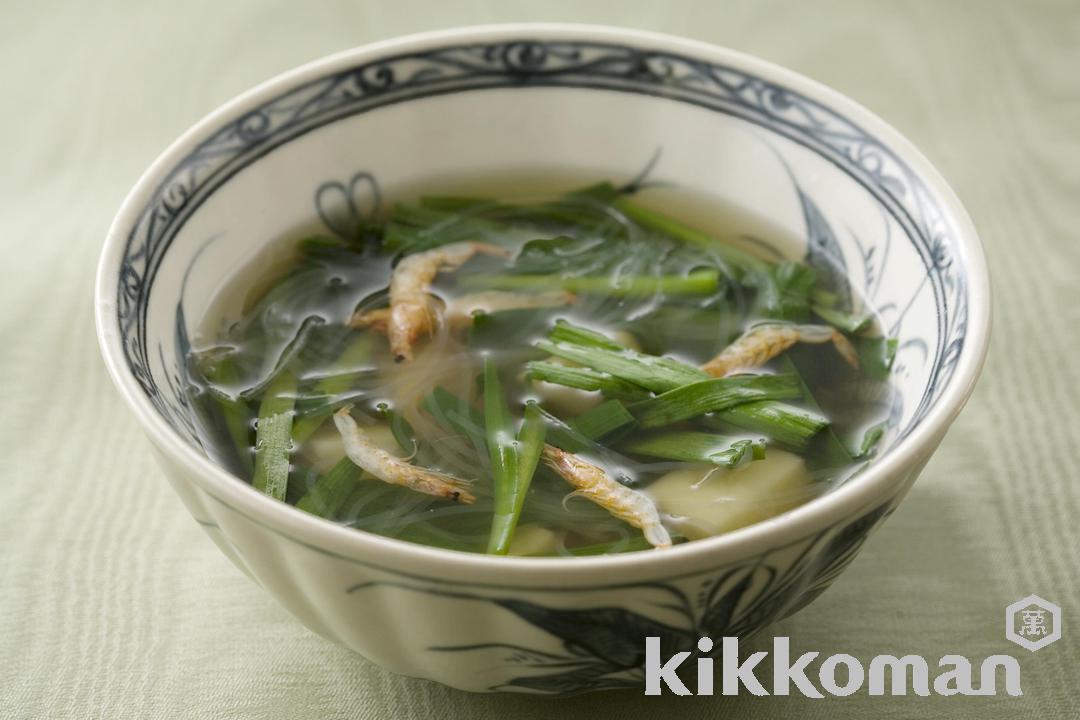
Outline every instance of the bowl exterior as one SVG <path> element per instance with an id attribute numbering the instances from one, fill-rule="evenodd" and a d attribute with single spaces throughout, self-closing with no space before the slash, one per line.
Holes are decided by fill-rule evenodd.
<path id="1" fill-rule="evenodd" d="M 863 511 L 810 535 L 753 553 L 733 563 L 714 563 L 708 558 L 671 576 L 636 583 L 629 571 L 624 581 L 577 587 L 526 587 L 428 576 L 407 565 L 388 567 L 374 558 L 354 558 L 296 540 L 206 491 L 188 467 L 158 447 L 157 455 L 172 485 L 193 516 L 224 554 L 309 629 L 392 671 L 473 692 L 517 692 L 557 696 L 644 686 L 645 637 L 660 636 L 665 659 L 680 651 L 695 651 L 699 638 L 737 637 L 743 641 L 815 600 L 854 559 L 868 536 L 896 507 L 930 455 L 895 479 L 895 492 Z"/>

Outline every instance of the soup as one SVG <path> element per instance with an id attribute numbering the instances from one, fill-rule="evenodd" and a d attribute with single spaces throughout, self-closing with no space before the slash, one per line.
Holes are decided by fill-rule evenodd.
<path id="1" fill-rule="evenodd" d="M 893 345 L 830 273 L 788 260 L 773 260 L 649 208 L 649 190 L 618 188 L 605 182 L 531 202 L 426 194 L 340 236 L 308 234 L 288 240 L 281 263 L 263 263 L 225 289 L 232 317 L 207 320 L 187 359 L 187 384 L 198 427 L 210 455 L 260 491 L 309 513 L 368 532 L 443 548 L 500 555 L 577 556 L 661 548 L 733 530 L 791 509 L 832 488 L 868 463 L 883 434 Z"/>

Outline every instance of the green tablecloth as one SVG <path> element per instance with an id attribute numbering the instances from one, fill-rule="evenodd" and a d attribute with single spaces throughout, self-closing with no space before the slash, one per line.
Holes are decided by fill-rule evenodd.
<path id="1" fill-rule="evenodd" d="M 667 1 L 279 2 L 7 2 L 0 23 L 0 239 L 5 251 L 0 270 L 0 463 L 0 718 L 127 718 L 626 717 L 867 717 L 1074 718 L 1080 711 L 1073 689 L 1079 657 L 1080 515 L 1080 366 L 1069 353 L 1080 347 L 1080 5 L 1074 2 L 683 2 Z M 1022 662 L 1023 698 L 839 698 L 644 698 L 637 691 L 559 701 L 469 695 L 393 675 L 308 633 L 225 560 L 174 497 L 99 362 L 91 313 L 92 275 L 107 223 L 140 171 L 186 126 L 234 94 L 280 71 L 339 49 L 408 32 L 465 24 L 514 20 L 563 20 L 620 24 L 682 34 L 745 50 L 803 72 L 849 94 L 896 125 L 936 163 L 968 206 L 982 234 L 996 281 L 994 348 L 979 389 L 910 496 L 823 599 L 776 629 L 800 648 L 870 657 L 878 653 L 1015 654 Z M 1032 655 L 1004 640 L 1003 608 L 1032 592 L 1063 606 L 1065 639 Z"/>

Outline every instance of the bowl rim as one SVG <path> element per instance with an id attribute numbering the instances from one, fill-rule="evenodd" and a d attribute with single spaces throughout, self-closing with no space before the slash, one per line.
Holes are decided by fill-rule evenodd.
<path id="1" fill-rule="evenodd" d="M 189 128 L 155 159 L 128 193 L 109 228 L 97 268 L 95 295 L 95 315 L 99 345 L 109 374 L 155 448 L 186 469 L 202 490 L 230 509 L 295 542 L 347 560 L 391 569 L 410 568 L 422 579 L 460 584 L 495 584 L 506 587 L 595 585 L 606 580 L 666 578 L 692 573 L 761 554 L 822 531 L 845 518 L 852 521 L 898 493 L 909 469 L 917 469 L 928 457 L 969 398 L 988 353 L 991 324 L 990 274 L 973 222 L 955 194 L 932 164 L 897 130 L 859 104 L 827 86 L 778 65 L 732 49 L 673 35 L 611 26 L 558 23 L 511 23 L 460 27 L 403 36 L 348 49 L 286 71 L 225 102 Z M 158 414 L 125 362 L 115 321 L 118 270 L 127 236 L 162 178 L 194 147 L 226 123 L 290 87 L 342 69 L 401 52 L 423 50 L 453 42 L 491 41 L 523 35 L 539 40 L 581 40 L 619 42 L 686 54 L 732 65 L 790 87 L 839 112 L 861 126 L 873 128 L 876 137 L 908 163 L 937 199 L 955 232 L 955 255 L 964 269 L 967 285 L 967 325 L 963 348 L 944 390 L 910 432 L 849 482 L 779 516 L 718 536 L 699 540 L 660 551 L 577 558 L 498 557 L 437 548 L 358 531 L 309 514 L 264 495 L 197 452 Z"/>

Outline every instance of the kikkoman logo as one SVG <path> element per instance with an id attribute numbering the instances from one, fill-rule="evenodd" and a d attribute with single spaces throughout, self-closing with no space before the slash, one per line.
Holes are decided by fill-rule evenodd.
<path id="1" fill-rule="evenodd" d="M 867 685 L 869 695 L 943 695 L 993 696 L 999 694 L 999 679 L 1003 680 L 1001 687 L 1010 696 L 1022 696 L 1020 665 L 1014 657 L 1007 655 L 990 655 L 979 664 L 976 678 L 972 661 L 960 654 L 944 654 L 933 667 L 923 656 L 882 654 L 872 658 L 867 666 L 850 654 L 835 654 L 824 657 L 814 671 L 813 666 L 820 652 L 805 652 L 792 662 L 789 637 L 773 637 L 771 674 L 759 673 L 759 665 L 771 654 L 764 650 L 740 659 L 738 637 L 722 637 L 718 654 L 716 644 L 710 637 L 701 637 L 696 647 L 704 656 L 696 659 L 696 688 L 692 693 L 678 673 L 684 663 L 690 656 L 690 652 L 679 652 L 666 659 L 661 656 L 661 638 L 648 636 L 645 640 L 645 695 L 661 695 L 664 688 L 677 695 L 715 695 L 717 678 L 714 655 L 719 655 L 719 692 L 724 695 L 736 695 L 743 691 L 759 696 L 793 694 L 793 690 L 809 698 L 851 695 Z M 1035 595 L 1031 595 L 1010 605 L 1006 611 L 1006 638 L 1033 652 L 1061 638 L 1061 608 Z"/>
<path id="2" fill-rule="evenodd" d="M 1020 668 L 1016 659 L 1007 655 L 990 655 L 979 666 L 979 686 L 973 687 L 972 662 L 962 655 L 945 655 L 940 658 L 932 682 L 929 663 L 920 655 L 877 655 L 865 666 L 851 654 L 837 654 L 826 656 L 814 674 L 809 668 L 820 652 L 806 652 L 791 662 L 789 637 L 773 637 L 773 665 L 770 692 L 756 673 L 757 666 L 770 654 L 760 650 L 740 660 L 738 637 L 722 637 L 720 650 L 720 689 L 722 695 L 737 695 L 743 690 L 758 696 L 792 694 L 792 686 L 805 697 L 816 698 L 852 695 L 868 683 L 870 695 L 906 695 L 910 691 L 916 695 L 996 695 L 999 669 L 1003 670 L 1005 692 L 1013 696 L 1021 695 Z M 660 653 L 661 639 L 649 636 L 646 640 L 645 695 L 661 695 L 663 685 L 677 695 L 714 695 L 716 675 L 712 656 L 697 658 L 696 693 L 692 693 L 676 672 L 691 652 L 678 652 L 665 662 Z M 711 638 L 702 637 L 697 646 L 701 653 L 711 653 L 716 645 Z M 816 674 L 817 684 L 811 678 Z"/>

